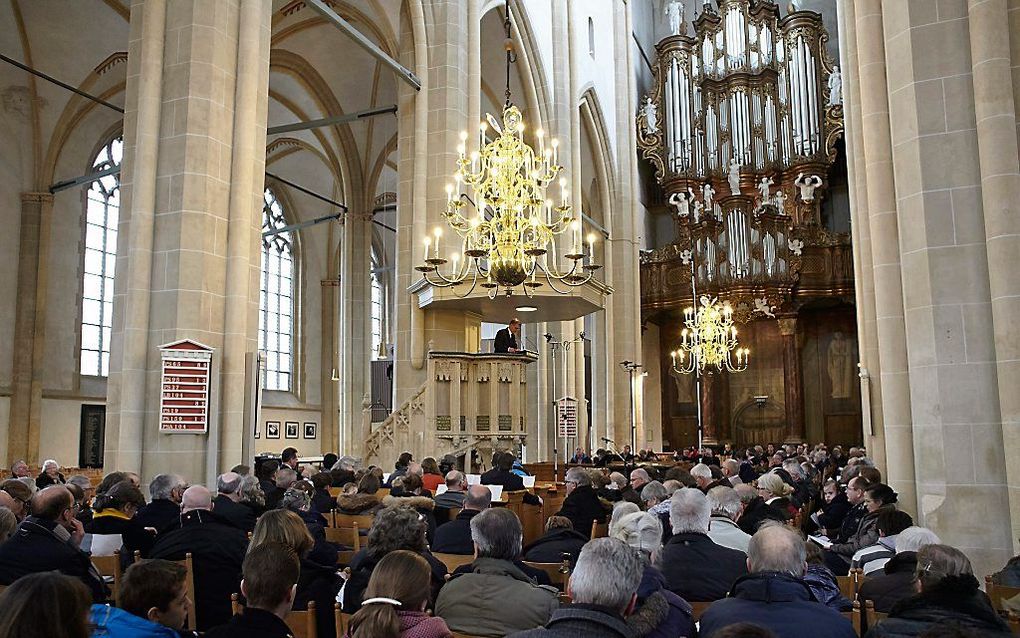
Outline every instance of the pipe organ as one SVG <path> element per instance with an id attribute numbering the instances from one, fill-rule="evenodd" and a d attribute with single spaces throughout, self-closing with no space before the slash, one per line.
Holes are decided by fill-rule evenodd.
<path id="1" fill-rule="evenodd" d="M 653 85 L 637 118 L 639 147 L 656 168 L 656 176 L 677 214 L 678 244 L 689 257 L 699 289 L 753 306 L 753 299 L 766 297 L 769 306 L 779 306 L 788 296 L 797 279 L 801 250 L 791 250 L 791 242 L 810 242 L 819 221 L 820 202 L 842 128 L 842 104 L 829 76 L 838 73 L 824 50 L 828 37 L 819 14 L 800 10 L 781 17 L 779 7 L 769 0 L 718 0 L 718 8 L 709 3 L 693 23 L 694 34 L 687 34 L 687 27 L 657 43 Z M 811 179 L 810 193 L 819 192 L 819 197 L 804 198 L 798 183 Z"/>

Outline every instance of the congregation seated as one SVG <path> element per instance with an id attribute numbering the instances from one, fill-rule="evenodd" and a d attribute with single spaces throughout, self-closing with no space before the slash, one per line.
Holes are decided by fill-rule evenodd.
<path id="1" fill-rule="evenodd" d="M 5 589 L 0 596 L 0 638 L 90 638 L 89 611 L 92 602 L 89 590 L 79 579 L 51 570 L 27 575 Z"/>
<path id="2" fill-rule="evenodd" d="M 140 491 L 129 481 L 122 481 L 100 496 L 96 497 L 94 507 L 95 513 L 89 525 L 84 528 L 86 534 L 82 548 L 95 556 L 111 556 L 120 549 L 122 562 L 126 568 L 130 563 L 134 552 L 138 551 L 142 557 L 148 557 L 155 540 L 155 530 L 144 526 L 138 521 L 136 515 L 145 500 Z"/>
<path id="3" fill-rule="evenodd" d="M 579 467 L 572 467 L 565 473 L 565 490 L 566 496 L 557 515 L 570 519 L 575 531 L 590 538 L 593 523 L 601 523 L 605 521 L 606 511 L 594 490 L 587 470 Z"/>
<path id="4" fill-rule="evenodd" d="M 241 502 L 243 497 L 242 488 L 244 481 L 242 476 L 233 472 L 228 472 L 217 476 L 217 495 L 213 502 L 213 508 L 217 515 L 225 519 L 239 529 L 249 533 L 254 529 L 256 522 L 256 515 L 254 510 Z"/>
<path id="5" fill-rule="evenodd" d="M 671 534 L 671 526 L 669 522 L 669 514 L 671 505 L 670 498 L 671 495 L 664 485 L 658 481 L 652 481 L 644 485 L 641 491 L 641 498 L 645 510 L 659 518 L 662 526 L 663 531 L 662 542 L 666 542 Z"/>
<path id="6" fill-rule="evenodd" d="M 269 510 L 260 517 L 255 527 L 248 551 L 268 543 L 280 543 L 291 548 L 299 557 L 299 575 L 293 605 L 294 610 L 307 610 L 309 601 L 315 602 L 318 631 L 320 638 L 334 638 L 333 605 L 342 582 L 337 573 L 335 563 L 321 563 L 314 560 L 312 553 L 315 542 L 301 518 L 293 512 L 285 509 Z"/>
<path id="7" fill-rule="evenodd" d="M 873 601 L 876 612 L 888 613 L 896 602 L 915 594 L 915 574 L 917 566 L 917 552 L 922 546 L 941 543 L 939 537 L 927 528 L 914 526 L 905 530 L 898 535 L 895 554 L 884 566 L 880 573 L 872 573 L 862 584 L 859 591 L 859 599 Z"/>
<path id="8" fill-rule="evenodd" d="M 252 474 L 242 475 L 242 482 L 240 488 L 240 499 L 238 503 L 250 509 L 255 516 L 257 517 L 266 511 L 265 504 L 265 495 L 261 487 L 259 480 Z"/>
<path id="9" fill-rule="evenodd" d="M 285 493 L 297 482 L 298 478 L 297 472 L 290 467 L 285 465 L 280 467 L 275 474 L 275 487 L 270 491 L 266 492 L 266 509 L 273 509 L 280 507 Z"/>
<path id="10" fill-rule="evenodd" d="M 707 493 L 711 489 L 718 486 L 733 487 L 726 479 L 721 477 L 721 469 L 720 472 L 720 478 L 716 478 L 712 467 L 705 463 L 699 463 L 690 468 L 690 475 L 694 478 L 696 485 L 703 493 Z"/>
<path id="11" fill-rule="evenodd" d="M 445 582 L 447 567 L 428 551 L 425 537 L 426 531 L 425 523 L 413 508 L 395 506 L 385 508 L 377 513 L 367 538 L 367 547 L 356 553 L 350 564 L 350 575 L 343 587 L 341 600 L 344 613 L 352 614 L 360 608 L 364 593 L 374 569 L 381 559 L 391 551 L 406 550 L 422 555 L 429 563 L 432 569 L 431 590 L 430 599 L 434 600 L 436 594 Z"/>
<path id="12" fill-rule="evenodd" d="M 188 488 L 182 498 L 182 512 L 179 526 L 165 531 L 158 536 L 151 552 L 150 557 L 176 561 L 183 560 L 189 552 L 192 556 L 195 590 L 193 598 L 196 625 L 199 630 L 206 630 L 227 621 L 231 614 L 229 594 L 236 588 L 248 543 L 247 534 L 213 512 L 211 495 L 207 487 L 195 485 Z"/>
<path id="13" fill-rule="evenodd" d="M 629 486 L 621 490 L 621 496 L 622 500 L 630 501 L 640 506 L 642 502 L 640 494 L 643 487 L 653 480 L 645 468 L 635 468 L 630 472 L 629 481 Z"/>
<path id="14" fill-rule="evenodd" d="M 221 625 L 204 634 L 205 638 L 291 638 L 292 634 L 284 619 L 292 609 L 300 568 L 298 556 L 292 548 L 281 543 L 268 542 L 252 548 L 244 558 L 241 570 L 240 591 L 246 602 L 242 613 L 225 618 Z"/>
<path id="15" fill-rule="evenodd" d="M 468 486 L 466 478 L 462 472 L 455 470 L 451 470 L 446 474 L 445 479 L 446 491 L 434 497 L 436 510 L 459 508 L 463 507 Z M 448 516 L 442 518 L 449 520 Z M 441 525 L 442 521 L 436 520 Z M 441 518 L 437 515 L 437 519 Z"/>
<path id="16" fill-rule="evenodd" d="M 57 571 L 78 579 L 87 586 L 95 602 L 105 602 L 108 593 L 101 577 L 92 564 L 88 554 L 80 549 L 85 533 L 81 523 L 75 519 L 71 492 L 63 485 L 54 485 L 38 491 L 31 499 L 31 515 L 27 516 L 10 539 L 0 546 L 0 585 L 10 585 L 24 576 L 41 572 Z"/>
<path id="17" fill-rule="evenodd" d="M 648 512 L 638 512 L 623 516 L 611 532 L 611 537 L 623 541 L 637 553 L 641 561 L 642 575 L 636 594 L 635 607 L 627 617 L 626 622 L 636 638 L 664 638 L 678 636 L 694 637 L 697 633 L 691 605 L 677 594 L 669 590 L 664 576 L 654 565 L 654 561 L 661 549 L 661 523 L 658 517 Z"/>
<path id="18" fill-rule="evenodd" d="M 343 487 L 348 483 L 357 483 L 357 478 L 356 463 L 355 459 L 349 456 L 343 456 L 338 458 L 332 466 L 324 467 L 324 470 L 328 471 L 330 475 L 332 487 Z"/>
<path id="19" fill-rule="evenodd" d="M 759 495 L 774 514 L 771 518 L 786 521 L 791 520 L 796 513 L 797 509 L 790 498 L 794 491 L 793 487 L 788 483 L 776 472 L 770 472 L 759 476 L 755 483 Z"/>
<path id="20" fill-rule="evenodd" d="M 613 538 L 598 538 L 589 542 L 582 551 L 577 564 L 566 585 L 573 604 L 553 610 L 545 626 L 510 634 L 511 638 L 573 638 L 579 636 L 629 637 L 634 635 L 625 618 L 634 610 L 642 575 L 641 558 L 621 540 Z"/>
<path id="21" fill-rule="evenodd" d="M 699 632 L 702 636 L 714 636 L 726 626 L 741 622 L 748 622 L 768 628 L 783 638 L 855 638 L 856 634 L 850 622 L 833 609 L 816 601 L 808 585 L 803 579 L 806 567 L 806 549 L 804 541 L 798 534 L 781 524 L 769 523 L 761 527 L 752 537 L 747 556 L 747 566 L 750 572 L 733 583 L 729 596 L 712 604 L 701 616 Z"/>
<path id="22" fill-rule="evenodd" d="M 746 557 L 743 552 L 718 545 L 709 538 L 710 506 L 706 496 L 695 488 L 683 488 L 674 493 L 671 499 L 671 510 L 670 517 L 673 534 L 662 550 L 660 566 L 670 590 L 689 601 L 713 601 L 725 597 L 734 581 L 747 573 Z"/>
<path id="23" fill-rule="evenodd" d="M 720 468 L 724 478 L 731 488 L 743 482 L 739 475 L 740 471 L 740 462 L 734 458 L 729 458 L 721 462 Z"/>
<path id="24" fill-rule="evenodd" d="M 358 480 L 357 491 L 354 495 L 341 494 L 337 499 L 337 510 L 341 513 L 351 515 L 372 515 L 383 508 L 378 492 L 381 488 L 381 482 L 375 473 L 367 472 Z"/>
<path id="25" fill-rule="evenodd" d="M 124 573 L 119 584 L 117 606 L 93 604 L 90 614 L 90 622 L 95 629 L 95 635 L 105 638 L 177 638 L 182 632 L 192 605 L 186 587 L 186 568 L 179 564 L 163 560 L 144 560 L 130 566 Z"/>
<path id="26" fill-rule="evenodd" d="M 742 503 L 736 491 L 732 487 L 718 486 L 709 490 L 706 495 L 710 505 L 711 513 L 708 535 L 711 540 L 718 545 L 746 553 L 751 537 L 739 527 L 736 521 L 740 518 L 743 508 Z"/>
<path id="27" fill-rule="evenodd" d="M 913 526 L 913 520 L 908 513 L 893 508 L 880 513 L 876 519 L 876 527 L 879 539 L 873 544 L 862 548 L 855 553 L 851 560 L 851 566 L 862 570 L 865 575 L 881 570 L 887 561 L 895 555 L 896 543 L 901 532 Z"/>
<path id="28" fill-rule="evenodd" d="M 983 637 L 1011 636 L 1010 628 L 992 607 L 987 596 L 980 589 L 969 560 L 961 551 L 946 545 L 932 544 L 921 547 L 917 552 L 917 566 L 915 572 L 917 593 L 894 604 L 888 616 L 867 632 L 867 638 L 904 638 L 918 636 L 937 626 L 955 626 L 970 630 Z"/>
<path id="29" fill-rule="evenodd" d="M 279 461 L 269 459 L 260 463 L 256 471 L 256 477 L 259 481 L 260 488 L 264 495 L 266 502 L 268 502 L 271 496 L 277 490 L 276 483 L 276 477 L 280 467 Z"/>
<path id="30" fill-rule="evenodd" d="M 438 487 L 445 482 L 445 477 L 440 471 L 439 465 L 434 457 L 426 457 L 421 461 L 422 477 L 421 475 L 424 489 L 433 494 L 434 494 Z"/>
<path id="31" fill-rule="evenodd" d="M 833 479 L 828 479 L 824 485 L 822 493 L 824 502 L 818 511 L 813 514 L 811 518 L 814 523 L 828 534 L 830 530 L 839 530 L 844 520 L 852 506 L 848 500 L 846 492 L 840 489 L 839 484 Z"/>
<path id="32" fill-rule="evenodd" d="M 575 564 L 582 548 L 590 539 L 574 530 L 570 520 L 561 516 L 551 516 L 546 523 L 545 534 L 523 548 L 523 557 L 525 561 L 544 563 L 559 563 L 567 556 L 571 565 Z"/>
<path id="33" fill-rule="evenodd" d="M 558 605 L 557 592 L 554 588 L 537 584 L 514 563 L 521 555 L 523 534 L 520 521 L 512 511 L 504 508 L 486 509 L 474 517 L 470 524 L 476 557 L 468 573 L 457 574 L 440 590 L 434 612 L 446 621 L 451 630 L 476 636 L 503 636 L 514 631 L 529 629 L 545 624 Z M 512 601 L 512 609 L 506 605 Z"/>
<path id="34" fill-rule="evenodd" d="M 469 555 L 474 553 L 474 546 L 471 536 L 470 522 L 480 512 L 489 508 L 491 503 L 491 491 L 485 485 L 474 485 L 469 487 L 461 511 L 456 518 L 441 526 L 436 529 L 434 541 L 431 545 L 432 550 L 439 553 Z"/>
<path id="35" fill-rule="evenodd" d="M 66 482 L 64 476 L 59 471 L 59 463 L 51 458 L 43 462 L 40 473 L 35 480 L 36 487 L 40 490 L 52 485 L 62 485 Z"/>
<path id="36" fill-rule="evenodd" d="M 82 524 L 87 526 L 91 520 L 94 512 L 91 507 L 95 492 L 91 479 L 83 475 L 73 475 L 67 478 L 66 487 L 71 490 L 75 500 L 76 517 Z M 79 490 L 80 494 L 75 491 Z"/>
<path id="37" fill-rule="evenodd" d="M 844 542 L 836 542 L 826 549 L 826 563 L 837 576 L 847 574 L 853 557 L 856 552 L 877 542 L 879 537 L 877 526 L 877 518 L 884 512 L 894 510 L 897 499 L 897 495 L 891 488 L 883 484 L 879 483 L 871 485 L 864 490 L 864 496 L 861 504 L 864 508 L 865 514 L 860 520 L 856 531 L 849 535 Z M 858 476 L 854 481 L 863 480 Z"/>
<path id="38" fill-rule="evenodd" d="M 365 599 L 360 609 L 351 617 L 346 636 L 350 638 L 449 638 L 451 633 L 444 620 L 428 614 L 431 568 L 428 562 L 420 555 L 408 550 L 396 550 L 383 557 L 374 570 L 365 591 Z"/>
<path id="39" fill-rule="evenodd" d="M 150 501 L 141 508 L 136 517 L 139 524 L 143 527 L 147 527 L 157 530 L 157 533 L 179 522 L 182 495 L 188 486 L 186 481 L 180 476 L 173 474 L 158 474 L 149 484 Z"/>

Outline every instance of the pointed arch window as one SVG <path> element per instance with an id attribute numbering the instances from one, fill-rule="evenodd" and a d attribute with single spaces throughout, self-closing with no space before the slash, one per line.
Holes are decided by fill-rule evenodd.
<path id="1" fill-rule="evenodd" d="M 293 364 L 294 286 L 294 255 L 292 234 L 288 231 L 262 237 L 261 277 L 259 325 L 259 348 L 266 352 L 267 357 L 264 389 L 288 391 L 292 389 Z M 277 231 L 287 225 L 283 208 L 271 189 L 265 188 L 264 196 L 262 232 Z"/>
<path id="2" fill-rule="evenodd" d="M 80 375 L 108 377 L 112 326 L 112 313 L 120 197 L 119 174 L 111 174 L 92 182 L 86 194 L 80 354 Z M 92 172 L 98 172 L 121 165 L 123 150 L 123 137 L 117 136 L 100 149 L 92 163 Z"/>
<path id="3" fill-rule="evenodd" d="M 379 272 L 372 272 L 371 277 L 371 314 L 370 319 L 373 354 L 373 357 L 378 357 L 383 340 L 383 320 L 385 309 L 385 303 L 384 288 Z"/>

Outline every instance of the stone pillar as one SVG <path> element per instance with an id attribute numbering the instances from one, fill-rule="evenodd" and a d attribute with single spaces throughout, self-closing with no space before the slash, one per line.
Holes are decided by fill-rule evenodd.
<path id="1" fill-rule="evenodd" d="M 258 273 L 260 268 L 259 234 L 264 171 L 271 4 L 268 0 L 224 1 L 214 6 L 195 0 L 137 0 L 132 4 L 124 134 L 123 204 L 120 225 L 107 428 L 107 465 L 148 475 L 173 470 L 196 482 L 210 479 L 222 464 L 241 462 L 244 353 L 254 347 L 257 330 Z M 209 435 L 167 435 L 158 433 L 160 370 L 158 344 L 188 337 L 215 348 Z"/>
<path id="2" fill-rule="evenodd" d="M 1014 95 L 1018 88 L 1011 74 L 1010 19 L 1005 0 L 969 0 L 969 29 L 981 189 L 997 376 L 1004 456 L 1012 523 L 1011 539 L 1017 542 L 1020 535 L 1020 391 L 1020 323 L 1016 320 L 1020 312 L 1020 277 L 1015 266 L 1020 252 L 1020 219 L 1016 206 L 1020 199 L 1020 156 L 1016 132 L 1017 110 Z M 1013 3 L 1013 16 L 1020 16 L 1020 8 Z"/>
<path id="3" fill-rule="evenodd" d="M 879 352 L 883 428 L 888 463 L 882 468 L 887 481 L 900 495 L 900 504 L 911 510 L 916 502 L 911 404 L 911 379 L 907 360 L 903 276 L 900 262 L 899 233 L 893 167 L 882 9 L 881 0 L 862 0 L 854 3 L 862 136 L 863 146 L 860 150 L 865 158 L 864 175 L 867 185 L 868 230 L 871 239 L 876 315 L 876 330 Z"/>
<path id="4" fill-rule="evenodd" d="M 703 429 L 701 444 L 708 445 L 717 445 L 719 441 L 719 412 L 716 408 L 718 404 L 716 395 L 719 390 L 719 372 L 707 372 L 701 376 L 701 396 L 697 398 L 701 403 L 701 421 Z"/>
<path id="5" fill-rule="evenodd" d="M 787 431 L 784 443 L 800 443 L 806 440 L 803 395 L 803 377 L 800 358 L 797 327 L 798 322 L 796 317 L 785 317 L 777 320 L 783 343 L 784 387 L 784 396 L 787 426 Z"/>
<path id="6" fill-rule="evenodd" d="M 340 395 L 343 386 L 341 381 L 332 379 L 334 370 L 339 377 L 339 283 L 338 278 L 320 280 L 321 294 L 321 307 L 320 320 L 322 344 L 320 354 L 321 393 L 320 430 L 320 439 L 323 453 L 340 450 L 354 454 L 358 454 L 357 447 L 340 447 L 339 418 Z M 327 244 L 333 246 L 335 242 L 331 241 Z"/>
<path id="7" fill-rule="evenodd" d="M 370 280 L 372 227 L 370 215 L 354 209 L 361 206 L 358 201 L 345 216 L 340 254 L 340 340 L 340 377 L 342 390 L 339 394 L 339 449 L 347 451 L 361 443 L 362 402 L 369 389 L 370 378 L 371 344 L 370 319 L 371 304 L 365 301 L 371 299 Z"/>
<path id="8" fill-rule="evenodd" d="M 51 193 L 26 192 L 21 194 L 21 209 L 17 280 L 17 298 L 10 301 L 16 304 L 12 388 L 10 408 L 6 466 L 20 458 L 31 464 L 43 461 L 39 457 L 43 357 L 45 349 L 45 316 L 50 224 L 54 197 Z"/>
<path id="9" fill-rule="evenodd" d="M 852 1 L 837 3 L 840 37 L 841 68 L 843 76 L 844 137 L 847 151 L 852 244 L 854 253 L 856 314 L 859 343 L 860 372 L 862 376 L 861 389 L 865 409 L 870 408 L 870 429 L 865 428 L 863 439 L 870 455 L 881 468 L 887 467 L 884 432 L 880 425 L 883 421 L 881 386 L 881 372 L 876 320 L 875 287 L 868 209 L 868 197 L 862 127 L 860 89 L 856 40 L 856 20 Z M 864 376 L 868 376 L 869 382 L 863 382 Z"/>

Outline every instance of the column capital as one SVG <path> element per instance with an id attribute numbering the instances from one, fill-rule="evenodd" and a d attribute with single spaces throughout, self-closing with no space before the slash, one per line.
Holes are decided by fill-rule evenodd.
<path id="1" fill-rule="evenodd" d="M 796 334 L 797 324 L 797 317 L 783 317 L 776 320 L 779 328 L 780 334 L 785 337 L 789 336 L 793 336 Z"/>

